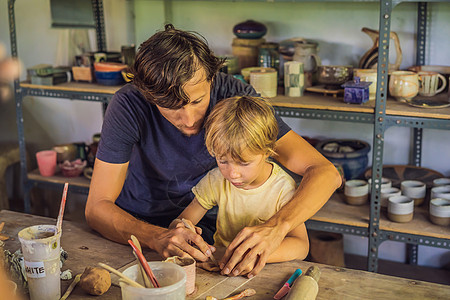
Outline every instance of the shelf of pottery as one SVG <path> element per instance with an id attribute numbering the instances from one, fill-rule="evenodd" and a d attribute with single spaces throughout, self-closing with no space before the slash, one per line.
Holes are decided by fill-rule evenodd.
<path id="1" fill-rule="evenodd" d="M 383 166 L 383 133 L 389 126 L 401 126 L 416 128 L 414 138 L 421 134 L 421 128 L 433 128 L 450 129 L 450 109 L 448 101 L 448 81 L 450 67 L 440 66 L 423 66 L 414 66 L 405 71 L 398 71 L 402 56 L 398 37 L 394 31 L 390 34 L 396 54 L 395 62 L 381 67 L 376 65 L 376 61 L 389 61 L 389 51 L 378 53 L 378 44 L 388 50 L 390 41 L 379 40 L 379 36 L 389 36 L 391 14 L 393 6 L 392 1 L 381 0 L 380 5 L 380 19 L 387 23 L 380 24 L 378 30 L 367 28 L 362 29 L 373 41 L 373 45 L 361 58 L 358 67 L 322 65 L 318 52 L 318 42 L 305 39 L 290 39 L 275 43 L 263 39 L 268 28 L 263 24 L 252 20 L 237 24 L 233 29 L 235 36 L 231 43 L 232 55 L 226 57 L 226 66 L 223 70 L 244 81 L 248 82 L 274 105 L 276 111 L 280 116 L 373 124 L 374 130 L 373 159 L 376 163 L 373 167 L 375 178 L 381 178 Z M 328 231 L 353 234 L 369 237 L 369 249 L 376 249 L 368 254 L 369 270 L 377 271 L 377 251 L 379 244 L 385 240 L 392 239 L 415 244 L 425 244 L 450 249 L 450 235 L 447 227 L 431 223 L 426 206 L 414 206 L 414 218 L 408 223 L 394 222 L 388 218 L 388 213 L 378 201 L 382 195 L 381 184 L 378 180 L 368 195 L 371 200 L 360 206 L 347 204 L 344 191 L 337 192 L 330 200 L 308 223 L 309 228 Z M 28 83 L 21 83 L 22 92 L 16 94 L 22 167 L 26 172 L 25 157 L 25 144 L 22 114 L 22 101 L 24 96 L 39 96 L 74 99 L 107 103 L 119 86 L 108 86 L 82 82 L 71 82 L 50 86 Z M 44 178 L 36 170 L 26 177 L 32 183 L 51 183 L 61 186 L 63 177 Z M 86 191 L 89 180 L 83 182 L 73 179 L 73 183 Z M 426 8 L 427 3 L 420 3 L 418 11 L 419 23 Z M 377 90 L 377 82 L 389 88 L 389 95 Z M 445 200 L 434 204 L 433 212 L 447 206 Z M 417 35 L 419 40 L 425 35 L 425 28 L 419 27 Z M 99 22 L 98 32 L 104 31 L 103 22 Z M 420 145 L 414 149 L 416 158 L 420 153 Z M 10 23 L 10 30 L 15 33 L 15 24 Z M 14 15 L 14 0 L 9 13 Z M 11 42 L 16 50 L 15 34 Z M 391 75 L 389 82 L 387 77 L 388 71 Z M 429 85 L 418 85 L 426 81 Z M 99 0 L 95 2 L 101 5 L 103 1 Z M 401 82 L 409 83 L 403 86 Z"/>

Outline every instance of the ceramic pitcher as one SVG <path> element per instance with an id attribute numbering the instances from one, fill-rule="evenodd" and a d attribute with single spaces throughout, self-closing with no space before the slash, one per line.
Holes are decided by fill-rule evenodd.
<path id="1" fill-rule="evenodd" d="M 321 61 L 318 55 L 318 44 L 309 42 L 295 42 L 295 49 L 293 59 L 294 61 L 298 61 L 304 63 L 304 72 L 316 72 L 317 66 L 321 65 Z"/>

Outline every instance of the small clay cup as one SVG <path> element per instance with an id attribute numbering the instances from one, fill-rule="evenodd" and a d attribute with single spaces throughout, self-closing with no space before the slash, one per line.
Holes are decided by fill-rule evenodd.
<path id="1" fill-rule="evenodd" d="M 388 206 L 388 199 L 393 196 L 400 196 L 401 194 L 401 192 L 399 188 L 391 187 L 387 187 L 389 188 L 382 188 L 381 191 L 381 198 L 380 205 L 382 210 L 387 210 Z"/>
<path id="2" fill-rule="evenodd" d="M 350 180 L 345 182 L 344 192 L 345 198 L 346 203 L 352 205 L 362 205 L 368 202 L 368 194 L 369 193 L 368 184 L 365 180 Z"/>
<path id="3" fill-rule="evenodd" d="M 381 183 L 381 189 L 384 189 L 392 187 L 392 181 L 387 178 L 383 177 L 382 176 Z M 372 185 L 372 178 L 369 178 L 368 181 L 369 189 L 369 193 L 371 193 Z"/>
<path id="4" fill-rule="evenodd" d="M 391 221 L 396 222 L 403 223 L 410 222 L 413 217 L 414 207 L 414 203 L 413 199 L 403 195 L 398 196 L 393 196 L 388 199 L 388 217 Z"/>
<path id="5" fill-rule="evenodd" d="M 450 200 L 448 199 L 437 198 L 430 200 L 430 205 L 429 209 L 430 217 L 431 222 L 437 225 L 447 226 L 450 225 Z"/>
<path id="6" fill-rule="evenodd" d="M 421 205 L 424 202 L 426 193 L 426 186 L 423 182 L 415 180 L 407 180 L 401 182 L 401 188 L 402 194 L 414 200 L 414 205 L 417 206 Z"/>
<path id="7" fill-rule="evenodd" d="M 450 178 L 437 178 L 433 180 L 433 187 L 441 186 L 450 185 Z"/>
<path id="8" fill-rule="evenodd" d="M 450 199 L 450 185 L 444 185 L 440 186 L 434 187 L 431 189 L 431 192 L 430 199 L 439 198 Z"/>

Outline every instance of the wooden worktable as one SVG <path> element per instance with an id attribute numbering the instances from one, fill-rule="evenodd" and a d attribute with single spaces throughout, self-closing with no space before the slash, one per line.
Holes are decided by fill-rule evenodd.
<path id="1" fill-rule="evenodd" d="M 254 288 L 258 294 L 248 299 L 271 299 L 278 290 L 296 269 L 301 268 L 304 272 L 310 265 L 318 265 L 322 273 L 319 283 L 320 290 L 317 299 L 436 299 L 448 299 L 450 292 L 450 286 L 442 285 L 420 281 L 416 281 L 373 273 L 299 261 L 287 262 L 267 265 L 259 275 L 252 279 L 241 277 L 227 277 L 197 269 L 197 292 L 186 299 L 205 299 L 206 296 L 211 295 L 220 299 L 248 288 Z M 123 269 L 132 264 L 134 260 L 130 247 L 112 242 L 102 237 L 88 228 L 85 224 L 81 224 L 64 221 L 61 243 L 63 249 L 67 251 L 69 256 L 63 266 L 62 270 L 71 269 L 74 274 L 82 273 L 86 266 L 93 266 L 100 262 L 104 262 L 117 269 Z M 17 235 L 20 230 L 31 225 L 48 224 L 57 224 L 54 219 L 3 210 L 0 213 L 0 222 L 5 222 L 3 234 L 12 237 L 5 242 L 5 247 L 12 252 L 16 251 L 20 246 Z M 113 285 L 108 292 L 101 296 L 89 296 L 77 286 L 68 299 L 121 299 L 120 288 Z M 143 251 L 148 260 L 159 260 L 158 254 L 150 251 Z M 62 281 L 62 294 L 65 290 L 71 281 Z"/>

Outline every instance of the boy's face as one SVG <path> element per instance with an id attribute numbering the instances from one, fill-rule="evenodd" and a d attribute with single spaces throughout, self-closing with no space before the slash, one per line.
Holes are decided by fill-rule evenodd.
<path id="1" fill-rule="evenodd" d="M 206 74 L 202 68 L 195 73 L 193 78 L 184 85 L 184 90 L 190 100 L 188 104 L 178 109 L 171 109 L 158 106 L 157 107 L 161 114 L 172 124 L 185 135 L 189 136 L 198 134 L 202 128 L 205 117 L 210 101 L 210 94 L 211 82 L 206 79 Z"/>
<path id="2" fill-rule="evenodd" d="M 216 158 L 219 169 L 224 177 L 232 184 L 236 187 L 242 189 L 253 189 L 258 187 L 266 181 L 270 175 L 272 170 L 272 165 L 266 161 L 268 155 L 262 154 L 256 154 L 244 151 L 242 156 L 246 162 L 236 161 L 229 155 L 227 155 Z"/>

